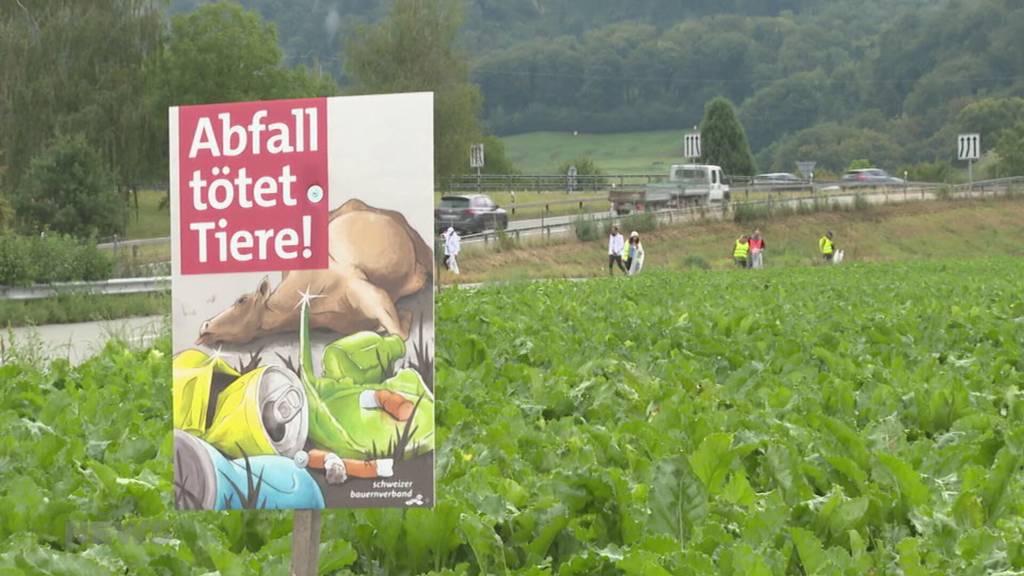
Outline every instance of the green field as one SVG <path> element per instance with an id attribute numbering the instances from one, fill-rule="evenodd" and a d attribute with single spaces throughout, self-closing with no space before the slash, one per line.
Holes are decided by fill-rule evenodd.
<path id="1" fill-rule="evenodd" d="M 324 513 L 320 552 L 321 575 L 384 574 L 568 576 L 963 574 L 1019 574 L 1024 568 L 1024 362 L 1024 311 L 1019 294 L 1022 259 L 975 260 L 769 269 L 760 274 L 659 272 L 625 280 L 556 281 L 443 292 L 437 299 L 437 509 L 335 511 Z M 8 351 L 0 382 L 0 574 L 288 575 L 292 515 L 283 512 L 179 513 L 172 509 L 169 338 L 152 350 L 131 351 L 116 343 L 82 366 L 40 365 L 30 354 Z"/>
<path id="2" fill-rule="evenodd" d="M 606 134 L 578 134 L 555 132 L 539 132 L 503 137 L 507 154 L 519 170 L 527 174 L 556 174 L 560 165 L 582 157 L 591 158 L 602 171 L 610 174 L 633 173 L 644 173 L 667 174 L 671 164 L 685 163 L 681 157 L 683 130 Z"/>

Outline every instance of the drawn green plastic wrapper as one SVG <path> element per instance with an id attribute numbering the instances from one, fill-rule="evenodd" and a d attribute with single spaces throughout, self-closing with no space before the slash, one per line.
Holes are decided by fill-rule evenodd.
<path id="1" fill-rule="evenodd" d="M 292 458 L 271 455 L 248 457 L 248 466 L 245 459 L 229 460 L 211 445 L 179 429 L 174 430 L 175 469 L 175 492 L 177 509 L 211 509 L 224 510 L 244 508 L 287 509 L 316 509 L 324 507 L 323 493 L 309 472 L 297 466 Z"/>
<path id="2" fill-rule="evenodd" d="M 324 375 L 333 378 L 350 378 L 353 384 L 360 385 L 381 382 L 384 378 L 387 368 L 406 354 L 405 342 L 399 336 L 391 335 L 383 336 L 373 332 L 364 331 L 353 334 L 329 344 L 323 352 Z"/>
<path id="3" fill-rule="evenodd" d="M 241 375 L 221 359 L 213 357 L 197 349 L 188 349 L 175 356 L 173 360 L 173 419 L 174 427 L 202 437 L 206 433 L 210 397 L 216 381 L 231 382 Z"/>
<path id="4" fill-rule="evenodd" d="M 277 454 L 290 457 L 304 447 L 307 438 L 309 421 L 306 395 L 300 380 L 291 372 L 276 366 L 261 366 L 243 375 L 220 393 L 217 399 L 213 421 L 203 438 L 226 454 L 238 458 L 246 454 L 251 456 Z"/>
<path id="5" fill-rule="evenodd" d="M 407 368 L 400 370 L 392 377 L 382 382 L 359 384 L 351 377 L 318 377 L 314 375 L 309 336 L 308 304 L 303 304 L 300 329 L 301 373 L 309 404 L 309 436 L 313 443 L 344 458 L 367 459 L 390 453 L 390 449 L 397 445 L 401 436 L 407 435 L 404 453 L 406 458 L 430 452 L 434 447 L 434 397 L 417 372 Z M 376 346 L 392 347 L 379 355 L 366 343 L 372 340 L 361 334 L 355 334 L 335 342 L 328 347 L 338 351 L 357 349 L 360 354 L 367 354 L 380 366 L 380 358 L 390 358 L 386 365 L 380 367 L 381 375 L 398 359 L 394 355 L 398 347 L 388 343 L 387 337 L 376 340 Z M 397 393 L 417 407 L 410 421 L 399 421 L 374 403 L 373 396 L 377 390 L 386 390 Z"/>

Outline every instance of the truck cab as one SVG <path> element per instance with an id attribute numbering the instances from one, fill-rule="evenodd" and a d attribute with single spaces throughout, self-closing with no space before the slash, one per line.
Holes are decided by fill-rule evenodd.
<path id="1" fill-rule="evenodd" d="M 729 200 L 729 187 L 723 183 L 722 172 L 720 166 L 692 164 L 671 165 L 668 180 L 637 187 L 623 187 L 609 191 L 609 200 L 617 214 L 622 215 L 638 212 L 648 212 L 710 202 L 721 202 Z"/>
<path id="2" fill-rule="evenodd" d="M 723 183 L 721 167 L 713 165 L 687 164 L 671 165 L 669 181 L 682 189 L 682 199 L 698 199 L 708 202 L 720 202 L 729 200 L 729 186 Z"/>

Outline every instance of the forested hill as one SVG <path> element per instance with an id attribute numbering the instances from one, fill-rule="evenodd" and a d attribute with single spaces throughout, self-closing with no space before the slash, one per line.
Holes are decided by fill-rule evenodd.
<path id="1" fill-rule="evenodd" d="M 504 135 L 545 129 L 609 132 L 680 128 L 698 124 L 706 101 L 723 94 L 735 103 L 761 166 L 789 166 L 802 149 L 818 149 L 822 158 L 875 154 L 907 163 L 949 159 L 956 130 L 963 129 L 963 107 L 979 100 L 1024 95 L 1024 0 L 966 0 L 946 2 L 914 0 L 466 0 L 462 36 L 473 63 L 473 78 L 483 89 L 485 118 L 491 131 Z M 372 0 L 243 0 L 279 25 L 282 46 L 292 62 L 324 67 L 345 83 L 339 53 L 341 40 L 358 24 L 382 17 L 389 3 Z M 176 0 L 171 7 L 184 10 L 202 0 Z M 1024 112 L 1013 107 L 1011 121 Z M 984 135 L 993 145 L 997 133 Z"/>

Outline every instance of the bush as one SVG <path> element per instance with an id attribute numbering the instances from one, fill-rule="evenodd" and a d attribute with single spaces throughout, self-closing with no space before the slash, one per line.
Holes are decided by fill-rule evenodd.
<path id="1" fill-rule="evenodd" d="M 771 210 L 769 205 L 761 203 L 742 203 L 734 205 L 733 216 L 733 220 L 737 223 L 744 224 L 766 220 L 771 216 Z"/>
<path id="2" fill-rule="evenodd" d="M 576 217 L 573 225 L 573 229 L 578 240 L 583 241 L 592 241 L 601 238 L 602 234 L 601 227 L 593 219 L 581 214 Z"/>
<path id="3" fill-rule="evenodd" d="M 915 182 L 949 182 L 953 175 L 954 169 L 950 162 L 946 161 L 937 161 L 933 162 L 921 162 L 917 164 L 909 166 L 905 166 L 902 170 L 908 173 L 908 180 Z"/>
<path id="4" fill-rule="evenodd" d="M 864 195 L 857 193 L 854 197 L 853 207 L 855 211 L 865 211 L 870 209 L 870 203 Z"/>
<path id="5" fill-rule="evenodd" d="M 642 212 L 625 216 L 620 223 L 620 228 L 626 234 L 632 231 L 643 232 L 648 232 L 656 230 L 658 226 L 657 215 L 651 212 Z"/>
<path id="6" fill-rule="evenodd" d="M 576 166 L 577 170 L 577 177 L 588 177 L 584 184 L 592 186 L 598 186 L 607 184 L 606 179 L 600 177 L 605 173 L 596 165 L 592 159 L 585 157 L 579 157 L 571 161 L 563 163 L 558 167 L 558 174 L 563 175 L 567 175 L 570 166 Z"/>
<path id="7" fill-rule="evenodd" d="M 27 173 L 20 181 L 11 198 L 18 226 L 23 232 L 32 233 L 48 230 L 80 237 L 107 236 L 123 232 L 126 205 L 116 191 L 112 175 L 97 152 L 92 149 L 81 136 L 70 138 L 61 138 L 49 148 L 33 159 Z"/>
<path id="8" fill-rule="evenodd" d="M 53 235 L 44 237 L 3 234 L 0 238 L 0 285 L 19 286 L 69 281 L 96 281 L 110 278 L 114 268 L 114 259 L 112 255 L 99 250 L 90 242 L 85 242 L 66 236 Z"/>
<path id="9" fill-rule="evenodd" d="M 518 248 L 518 242 L 516 238 L 508 234 L 505 229 L 500 227 L 495 231 L 496 243 L 496 250 L 499 252 L 509 251 Z"/>
<path id="10" fill-rule="evenodd" d="M 710 264 L 702 257 L 698 255 L 692 254 L 683 258 L 682 263 L 682 267 L 690 269 L 698 269 L 707 270 L 711 268 Z"/>

